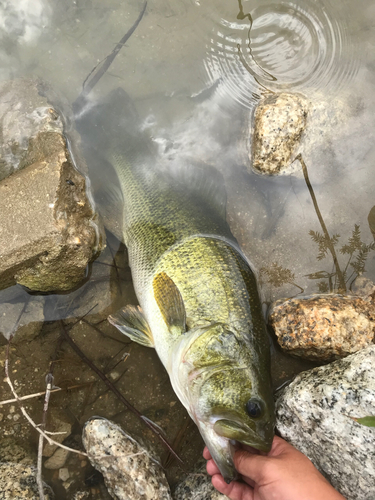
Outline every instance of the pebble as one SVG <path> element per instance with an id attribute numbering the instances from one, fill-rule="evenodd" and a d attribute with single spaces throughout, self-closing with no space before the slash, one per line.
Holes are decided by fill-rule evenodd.
<path id="1" fill-rule="evenodd" d="M 62 481 L 66 481 L 68 480 L 70 476 L 69 471 L 67 468 L 60 468 L 59 471 L 59 479 Z"/>
<path id="2" fill-rule="evenodd" d="M 68 450 L 61 448 L 57 448 L 53 455 L 44 462 L 44 466 L 45 468 L 55 470 L 60 469 L 63 467 L 70 452 Z"/>

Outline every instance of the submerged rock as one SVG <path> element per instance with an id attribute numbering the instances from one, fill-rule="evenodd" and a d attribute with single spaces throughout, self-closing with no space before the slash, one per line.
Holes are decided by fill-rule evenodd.
<path id="1" fill-rule="evenodd" d="M 282 93 L 270 95 L 260 102 L 255 112 L 252 139 L 252 167 L 258 172 L 271 175 L 279 173 L 290 165 L 292 159 L 292 155 L 299 143 L 302 134 L 306 126 L 306 121 L 309 104 L 305 97 L 299 94 Z"/>
<path id="2" fill-rule="evenodd" d="M 344 497 L 349 500 L 373 500 L 375 496 L 375 429 L 357 423 L 353 418 L 375 415 L 375 346 L 371 346 L 353 355 L 328 365 L 299 374 L 287 388 L 283 390 L 276 402 L 277 427 L 282 436 L 310 458 L 315 465 Z"/>
<path id="3" fill-rule="evenodd" d="M 374 342 L 375 328 L 375 311 L 372 304 L 360 297 L 327 294 L 291 299 L 286 301 L 280 300 L 275 303 L 269 315 L 269 321 L 274 330 L 281 348 L 290 354 L 313 360 L 327 361 L 346 356 L 370 345 Z"/>
<path id="4" fill-rule="evenodd" d="M 41 82 L 35 79 L 18 79 L 0 83 L 0 128 L 1 132 L 0 153 L 0 181 L 14 172 L 37 161 L 42 161 L 55 151 L 54 136 L 63 133 L 63 123 L 59 115 L 44 96 L 40 93 L 39 89 Z"/>
<path id="5" fill-rule="evenodd" d="M 103 474 L 105 482 L 109 492 L 113 498 L 121 500 L 171 500 L 170 490 L 163 471 L 160 465 L 144 447 L 127 434 L 117 425 L 103 418 L 94 418 L 86 423 L 83 432 L 83 443 L 92 465 Z"/>
<path id="6" fill-rule="evenodd" d="M 206 473 L 205 465 L 196 473 L 192 473 L 187 476 L 187 478 L 178 485 L 173 495 L 173 500 L 225 500 L 229 497 L 218 492 L 213 486 L 211 482 L 211 477 Z"/>
<path id="7" fill-rule="evenodd" d="M 25 341 L 30 341 L 38 335 L 42 329 L 44 318 L 44 314 L 43 310 L 44 306 L 44 297 L 33 297 L 28 300 L 26 307 L 24 302 L 11 303 L 5 302 L 0 304 L 0 332 L 9 341 L 10 335 L 13 335 L 12 342 L 13 344 Z M 14 332 L 14 329 L 17 324 L 19 318 L 19 324 Z"/>

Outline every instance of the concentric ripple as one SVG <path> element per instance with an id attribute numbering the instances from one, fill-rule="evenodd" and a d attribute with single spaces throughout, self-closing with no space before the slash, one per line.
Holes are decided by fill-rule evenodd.
<path id="1" fill-rule="evenodd" d="M 334 91 L 346 84 L 356 72 L 359 59 L 353 43 L 348 35 L 346 21 L 340 17 L 328 0 L 304 0 L 298 3 L 290 1 L 246 1 L 230 2 L 232 13 L 226 8 L 225 17 L 222 17 L 217 4 L 215 11 L 210 13 L 218 16 L 210 34 L 210 39 L 207 44 L 206 71 L 212 83 L 222 78 L 226 93 L 230 93 L 235 100 L 246 106 L 251 106 L 264 92 L 285 90 L 296 91 L 323 90 Z"/>

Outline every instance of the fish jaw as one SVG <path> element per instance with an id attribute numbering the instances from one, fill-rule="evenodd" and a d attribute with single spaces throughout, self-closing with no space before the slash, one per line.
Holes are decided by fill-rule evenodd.
<path id="1" fill-rule="evenodd" d="M 250 446 L 255 449 L 266 453 L 271 450 L 274 434 L 274 426 L 273 422 L 269 422 L 265 425 L 263 422 L 261 426 L 257 426 L 253 429 L 247 425 L 234 419 L 223 418 L 225 419 L 217 419 L 214 425 L 214 431 L 220 436 L 239 443 Z"/>
<path id="2" fill-rule="evenodd" d="M 225 481 L 229 484 L 230 482 L 239 478 L 239 475 L 235 468 L 233 458 L 235 452 L 238 447 L 235 442 L 225 437 L 219 435 L 214 429 L 216 419 L 211 417 L 211 421 L 207 422 L 201 421 L 195 421 L 198 427 L 201 435 L 213 459 Z"/>

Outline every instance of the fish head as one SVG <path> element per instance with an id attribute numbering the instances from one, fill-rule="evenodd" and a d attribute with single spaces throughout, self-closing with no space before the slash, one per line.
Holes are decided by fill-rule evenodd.
<path id="1" fill-rule="evenodd" d="M 257 450 L 265 452 L 270 451 L 274 435 L 275 420 L 274 415 L 274 407 L 272 392 L 253 385 L 247 369 L 236 367 L 221 367 L 221 370 L 214 370 L 202 385 L 197 399 L 195 403 L 195 413 L 199 421 L 198 425 L 203 438 L 223 477 L 228 481 L 235 479 L 236 475 L 233 463 L 233 454 L 240 444 L 248 445 Z"/>
<path id="2" fill-rule="evenodd" d="M 189 400 L 188 405 L 189 412 L 196 423 L 211 454 L 225 480 L 230 481 L 237 477 L 233 462 L 233 454 L 241 443 L 265 452 L 270 451 L 274 435 L 275 418 L 274 405 L 268 360 L 268 349 L 250 342 L 246 337 L 230 331 L 225 325 L 215 324 L 195 332 L 191 340 L 183 351 L 181 361 L 185 371 L 184 383 L 186 396 Z"/>

